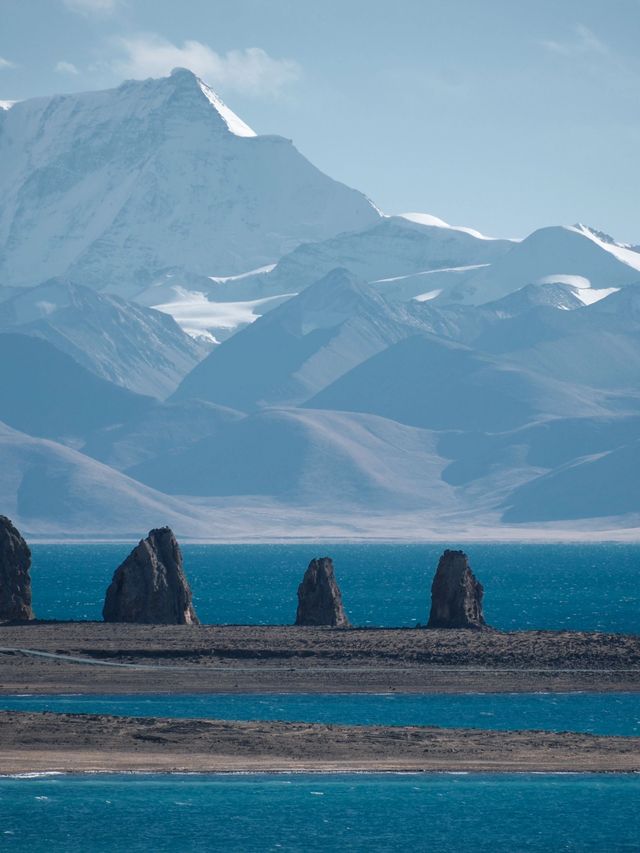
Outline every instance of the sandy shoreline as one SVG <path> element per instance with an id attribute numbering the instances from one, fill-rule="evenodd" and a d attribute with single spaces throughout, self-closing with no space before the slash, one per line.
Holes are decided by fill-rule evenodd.
<path id="1" fill-rule="evenodd" d="M 38 622 L 16 625 L 0 625 L 0 694 L 30 693 L 365 693 L 394 692 L 437 693 L 546 692 L 611 692 L 640 691 L 640 636 L 618 635 L 583 632 L 510 632 L 436 631 L 416 629 L 364 629 L 342 630 L 280 626 L 149 626 L 77 622 Z"/>
<path id="2" fill-rule="evenodd" d="M 301 772 L 640 772 L 640 737 L 619 737 L 533 731 L 508 732 L 427 727 L 342 726 L 321 724 L 142 718 L 45 713 L 0 712 L 0 773 L 73 772 Z"/>
<path id="3" fill-rule="evenodd" d="M 613 691 L 640 691 L 640 637 L 578 632 L 431 631 L 416 629 L 361 629 L 341 630 L 268 626 L 150 626 L 76 622 L 0 625 L 0 693 L 134 694 L 157 693 L 451 693 Z M 140 718 L 0 711 L 0 774 L 47 772 L 149 772 L 153 773 L 286 772 L 640 772 L 640 738 L 525 731 L 494 731 L 424 727 L 347 726 L 292 723 Z"/>

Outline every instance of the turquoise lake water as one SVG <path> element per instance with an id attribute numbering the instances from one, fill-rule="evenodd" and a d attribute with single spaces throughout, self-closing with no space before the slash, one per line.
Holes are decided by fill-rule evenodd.
<path id="1" fill-rule="evenodd" d="M 431 582 L 443 545 L 187 545 L 182 548 L 199 618 L 204 622 L 234 624 L 286 624 L 295 620 L 296 590 L 311 557 L 332 555 L 347 612 L 353 624 L 367 626 L 411 626 L 427 622 Z M 490 624 L 503 629 L 577 629 L 640 633 L 640 545 L 613 544 L 591 545 L 542 545 L 466 544 L 463 549 L 469 554 L 472 567 L 485 588 L 485 617 Z M 98 545 L 33 545 L 33 589 L 35 614 L 41 618 L 70 619 L 100 619 L 105 592 L 115 569 L 131 550 L 131 544 Z"/>
<path id="2" fill-rule="evenodd" d="M 438 695 L 393 694 L 304 694 L 196 695 L 0 696 L 0 710 L 11 710 L 168 717 L 249 720 L 272 720 L 329 723 L 351 725 L 431 725 L 449 727 L 470 727 L 501 730 L 538 729 L 557 731 L 577 731 L 598 734 L 640 736 L 640 693 L 590 694 L 494 694 Z"/>
<path id="3" fill-rule="evenodd" d="M 0 779 L 0 848 L 18 851 L 92 851 L 218 851 L 248 853 L 255 851 L 413 851 L 483 853 L 586 851 L 613 853 L 640 850 L 640 775 L 583 775 L 347 774 L 142 776 L 133 774 Z M 0 708 L 237 719 L 292 720 L 358 724 L 469 726 L 496 729 L 532 728 L 629 735 L 640 734 L 640 697 L 636 694 L 389 695 L 43 696 L 0 697 Z M 294 621 L 297 586 L 311 557 L 332 555 L 348 614 L 354 624 L 365 626 L 414 626 L 427 621 L 430 586 L 442 545 L 300 545 L 184 546 L 185 566 L 202 622 L 237 624 L 280 624 Z M 640 631 L 640 545 L 507 545 L 469 544 L 464 547 L 485 590 L 486 621 L 500 629 L 578 629 L 636 633 Z M 131 550 L 131 544 L 37 546 L 33 546 L 34 607 L 39 618 L 100 619 L 105 590 L 115 569 Z"/>
<path id="4" fill-rule="evenodd" d="M 230 853 L 253 853 L 257 851 L 293 851 L 307 853 L 326 851 L 428 851 L 432 853 L 554 853 L 559 850 L 586 853 L 637 853 L 640 834 L 640 776 L 564 775 L 324 775 L 271 776 L 135 776 L 49 777 L 33 779 L 0 779 L 0 847 L 7 850 L 85 853 L 156 851 L 223 851 Z"/>

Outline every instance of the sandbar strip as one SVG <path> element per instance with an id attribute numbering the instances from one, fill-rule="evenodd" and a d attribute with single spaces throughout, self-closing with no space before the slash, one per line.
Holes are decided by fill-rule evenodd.
<path id="1" fill-rule="evenodd" d="M 526 772 L 640 772 L 640 737 L 618 737 L 532 731 L 505 732 L 427 727 L 346 726 L 296 723 L 137 718 L 75 714 L 0 712 L 0 774 L 57 772 L 203 772 L 476 772 L 499 773 Z"/>
<path id="2" fill-rule="evenodd" d="M 406 629 L 363 629 L 297 628 L 289 626 L 172 626 L 109 624 L 92 622 L 34 622 L 20 625 L 0 625 L 0 693 L 237 693 L 254 692 L 353 693 L 376 692 L 460 693 L 479 692 L 640 692 L 640 636 L 564 631 L 483 632 Z"/>

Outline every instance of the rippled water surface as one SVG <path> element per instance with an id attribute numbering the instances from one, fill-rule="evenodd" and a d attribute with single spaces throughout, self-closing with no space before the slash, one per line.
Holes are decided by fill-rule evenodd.
<path id="1" fill-rule="evenodd" d="M 616 775 L 296 775 L 161 776 L 115 775 L 0 778 L 0 848 L 37 853 L 41 851 L 239 851 L 464 851 L 470 853 L 574 851 L 637 851 L 640 834 L 640 776 Z M 289 695 L 2 697 L 0 708 L 237 719 L 270 719 L 362 724 L 469 726 L 497 729 L 534 728 L 630 735 L 640 733 L 640 701 L 635 694 L 519 695 L 448 696 L 374 695 L 357 696 Z M 350 545 L 184 546 L 185 565 L 201 621 L 215 623 L 280 624 L 294 621 L 297 586 L 311 557 L 332 555 L 352 623 L 365 626 L 413 626 L 427 621 L 430 584 L 442 545 Z M 494 545 L 465 545 L 474 569 L 485 588 L 485 614 L 490 623 L 502 629 L 563 628 L 625 632 L 640 632 L 640 545 Z M 107 585 L 131 544 L 102 545 L 35 545 L 33 569 L 34 607 L 40 618 L 99 619 Z"/>
<path id="2" fill-rule="evenodd" d="M 413 851 L 483 853 L 575 851 L 598 853 L 638 850 L 640 831 L 640 777 L 585 775 L 484 776 L 474 775 L 304 775 L 270 776 L 113 776 L 0 779 L 0 847 L 16 851 L 60 851 L 84 853 L 155 851 L 225 851 L 247 853 L 255 851 Z"/>
<path id="3" fill-rule="evenodd" d="M 555 731 L 576 731 L 599 734 L 640 736 L 640 693 L 592 694 L 569 694 L 492 694 L 442 695 L 390 694 L 254 694 L 174 695 L 0 696 L 0 709 L 30 711 L 48 711 L 143 716 L 245 720 L 273 720 L 329 723 L 351 725 L 429 725 L 449 727 L 470 727 L 502 730 L 539 729 Z"/>
<path id="4" fill-rule="evenodd" d="M 199 617 L 203 622 L 245 624 L 287 624 L 295 618 L 297 586 L 311 557 L 332 555 L 348 613 L 354 625 L 409 626 L 427 622 L 430 584 L 442 549 L 442 545 L 187 545 L 182 547 Z M 577 545 L 465 544 L 473 569 L 485 587 L 485 614 L 488 622 L 501 629 L 562 628 L 640 633 L 640 545 L 613 544 Z M 105 592 L 114 571 L 131 549 L 131 544 L 83 545 L 34 545 L 33 550 L 34 609 L 40 618 L 75 619 L 100 619 Z"/>

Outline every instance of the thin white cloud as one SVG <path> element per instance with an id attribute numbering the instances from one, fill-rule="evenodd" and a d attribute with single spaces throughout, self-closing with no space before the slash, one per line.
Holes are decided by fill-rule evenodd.
<path id="1" fill-rule="evenodd" d="M 564 41 L 544 40 L 541 43 L 544 48 L 553 53 L 564 56 L 576 56 L 588 54 L 594 54 L 605 55 L 609 53 L 609 47 L 600 39 L 587 27 L 582 24 L 578 24 L 574 29 L 574 34 L 572 38 Z"/>
<path id="2" fill-rule="evenodd" d="M 78 68 L 72 63 L 67 61 L 58 61 L 54 67 L 54 70 L 58 73 L 66 74 L 77 75 L 79 72 Z"/>
<path id="3" fill-rule="evenodd" d="M 85 15 L 108 15 L 115 11 L 116 8 L 119 4 L 120 0 L 63 0 L 64 4 L 70 11 Z"/>
<path id="4" fill-rule="evenodd" d="M 5 58 L 0 56 L 0 69 L 14 68 L 17 66 L 13 62 Z"/>
<path id="5" fill-rule="evenodd" d="M 253 47 L 220 54 L 207 45 L 195 40 L 187 40 L 180 46 L 156 35 L 148 34 L 132 38 L 117 39 L 117 46 L 121 54 L 112 64 L 114 71 L 127 77 L 138 78 L 165 76 L 175 67 L 186 67 L 214 87 L 220 86 L 229 91 L 253 95 L 277 95 L 289 84 L 299 78 L 301 71 L 300 66 L 294 60 L 272 58 L 263 48 Z"/>

